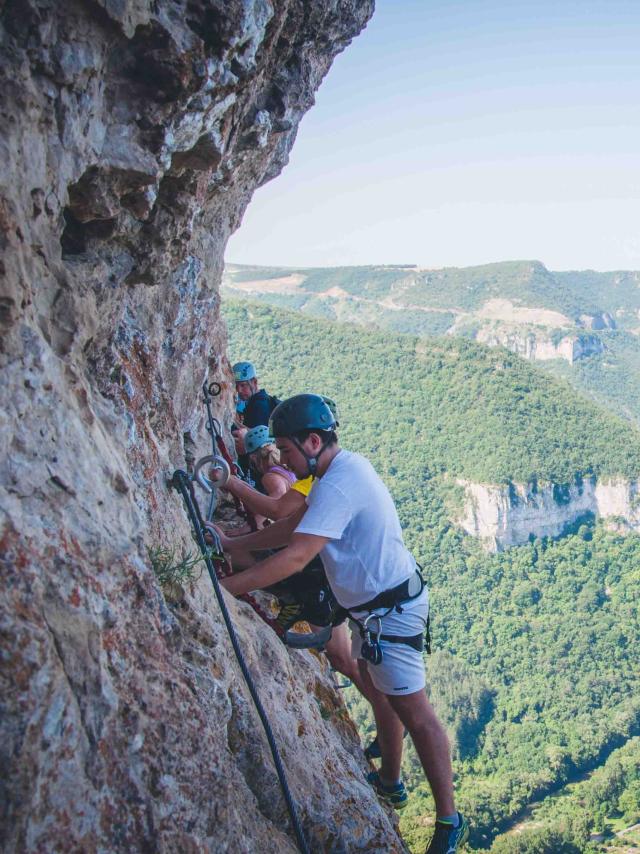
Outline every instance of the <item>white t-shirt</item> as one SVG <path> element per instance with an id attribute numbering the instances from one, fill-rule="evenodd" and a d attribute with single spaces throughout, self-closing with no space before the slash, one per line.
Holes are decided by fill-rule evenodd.
<path id="1" fill-rule="evenodd" d="M 322 477 L 316 481 L 306 500 L 308 508 L 295 531 L 331 538 L 320 554 L 330 585 L 339 603 L 347 608 L 369 601 L 378 594 L 401 584 L 417 570 L 415 560 L 405 546 L 396 509 L 388 490 L 369 462 L 358 454 L 341 449 Z"/>

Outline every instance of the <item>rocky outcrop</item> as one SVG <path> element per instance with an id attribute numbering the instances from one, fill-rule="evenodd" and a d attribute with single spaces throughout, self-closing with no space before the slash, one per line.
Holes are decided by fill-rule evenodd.
<path id="1" fill-rule="evenodd" d="M 580 325 L 587 329 L 598 330 L 616 329 L 616 322 L 609 312 L 605 312 L 600 314 L 590 315 L 584 314 L 580 315 Z"/>
<path id="2" fill-rule="evenodd" d="M 640 531 L 640 481 L 618 478 L 607 480 L 586 479 L 578 483 L 569 485 L 545 484 L 512 484 L 508 486 L 473 483 L 468 481 L 459 481 L 466 493 L 464 511 L 458 522 L 466 532 L 481 539 L 489 551 L 497 551 L 523 544 L 535 538 L 560 536 L 571 526 L 586 518 L 603 518 L 618 529 Z"/>
<path id="3" fill-rule="evenodd" d="M 231 403 L 225 334 L 218 317 L 218 290 L 224 247 L 256 187 L 275 176 L 285 163 L 300 120 L 336 53 L 362 28 L 372 11 L 372 0 L 6 0 L 2 5 L 2 172 L 0 187 L 2 369 L 0 495 L 2 514 L 2 816 L 0 841 L 3 851 L 293 851 L 294 846 L 269 756 L 204 577 L 188 586 L 183 600 L 169 607 L 156 581 L 146 549 L 161 545 L 183 550 L 193 546 L 180 501 L 167 487 L 167 477 L 191 455 L 209 450 L 197 396 L 205 377 L 223 383 L 215 411 L 224 426 Z M 401 851 L 392 822 L 366 786 L 356 737 L 323 667 L 309 653 L 289 654 L 246 606 L 230 605 L 282 751 L 292 788 L 314 851 Z"/>
<path id="4" fill-rule="evenodd" d="M 601 339 L 595 335 L 562 333 L 557 335 L 550 331 L 499 326 L 489 324 L 480 328 L 474 339 L 489 346 L 503 346 L 520 356 L 531 361 L 546 361 L 556 359 L 563 359 L 572 364 L 581 359 L 605 352 L 606 348 Z"/>

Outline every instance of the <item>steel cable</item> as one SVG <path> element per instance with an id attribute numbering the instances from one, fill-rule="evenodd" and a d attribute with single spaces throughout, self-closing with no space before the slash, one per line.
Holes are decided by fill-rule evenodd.
<path id="1" fill-rule="evenodd" d="M 253 680 L 247 666 L 230 616 L 227 608 L 213 563 L 204 538 L 204 534 L 191 492 L 189 475 L 184 470 L 175 470 L 171 483 L 182 495 L 200 549 L 206 564 L 227 631 L 243 676 L 263 726 L 271 752 L 277 774 L 287 807 L 300 851 L 304 854 L 310 854 L 310 852 L 287 780 L 285 772 L 271 726 L 255 687 Z"/>

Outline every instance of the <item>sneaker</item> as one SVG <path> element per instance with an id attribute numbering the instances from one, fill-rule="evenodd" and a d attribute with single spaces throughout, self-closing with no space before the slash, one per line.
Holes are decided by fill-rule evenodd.
<path id="1" fill-rule="evenodd" d="M 457 827 L 453 827 L 453 825 L 436 820 L 434 834 L 425 854 L 454 854 L 460 850 L 463 845 L 467 842 L 469 834 L 469 826 L 467 820 L 458 812 L 459 823 Z"/>
<path id="2" fill-rule="evenodd" d="M 365 747 L 364 754 L 365 758 L 370 761 L 374 759 L 378 759 L 381 758 L 381 753 L 377 735 L 376 735 L 366 748 Z"/>
<path id="3" fill-rule="evenodd" d="M 365 758 L 370 761 L 374 759 L 381 759 L 381 752 L 377 734 L 376 734 L 373 739 L 364 751 Z M 408 730 L 405 729 L 403 738 L 407 739 L 406 738 L 408 734 Z"/>
<path id="4" fill-rule="evenodd" d="M 401 780 L 398 784 L 389 785 L 383 784 L 380 779 L 377 771 L 372 771 L 367 776 L 367 780 L 375 789 L 380 798 L 397 810 L 403 809 L 408 804 L 408 795 L 404 784 Z"/>

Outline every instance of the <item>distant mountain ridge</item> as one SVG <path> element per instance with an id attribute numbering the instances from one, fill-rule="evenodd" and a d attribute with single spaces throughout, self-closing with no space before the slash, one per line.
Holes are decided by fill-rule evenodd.
<path id="1" fill-rule="evenodd" d="M 593 271 L 551 272 L 540 261 L 510 261 L 465 268 L 424 269 L 413 265 L 310 268 L 268 267 L 228 264 L 223 278 L 223 292 L 228 296 L 247 298 L 310 315 L 426 337 L 449 335 L 472 339 L 490 346 L 503 346 L 530 361 L 543 363 L 545 368 L 570 380 L 574 385 L 624 417 L 640 421 L 640 271 L 597 272 Z"/>
<path id="2" fill-rule="evenodd" d="M 588 316 L 616 315 L 623 326 L 638 327 L 640 307 L 640 271 L 595 272 L 590 271 L 551 272 L 540 261 L 507 261 L 472 267 L 428 269 L 410 265 L 396 266 L 329 267 L 325 268 L 273 267 L 227 264 L 223 281 L 225 287 L 245 293 L 303 294 L 336 298 L 362 298 L 402 307 L 419 306 L 424 309 L 443 309 L 458 313 L 473 313 L 481 309 L 484 303 L 495 298 L 508 299 L 521 306 L 552 310 L 564 315 L 576 325 L 588 324 Z"/>

